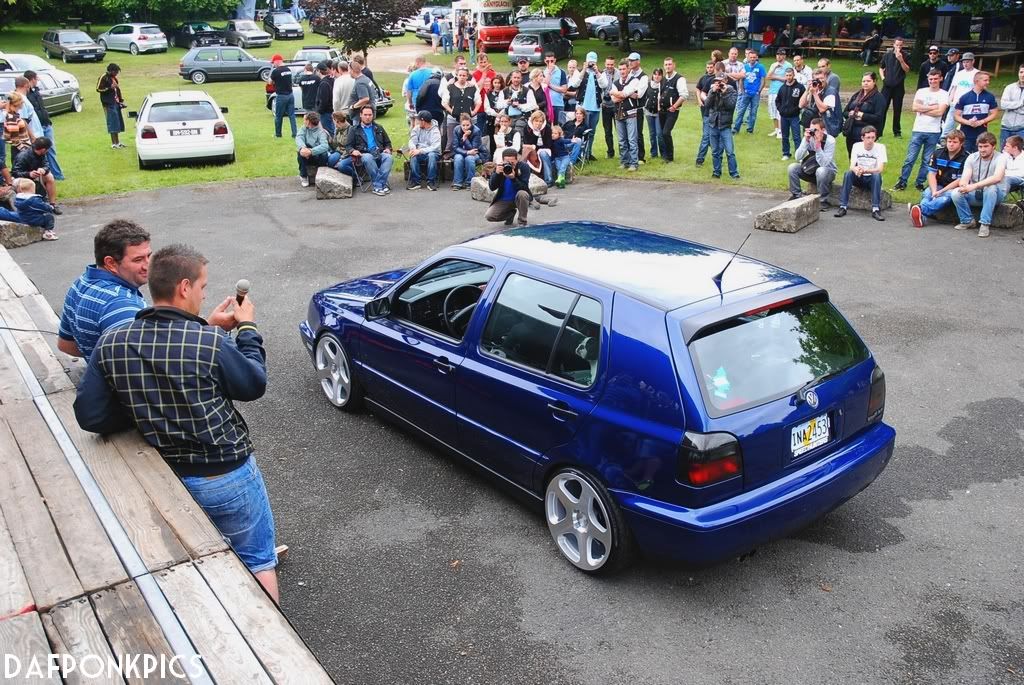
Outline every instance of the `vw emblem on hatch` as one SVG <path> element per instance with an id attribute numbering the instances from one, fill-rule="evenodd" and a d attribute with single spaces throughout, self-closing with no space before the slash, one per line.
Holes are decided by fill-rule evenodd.
<path id="1" fill-rule="evenodd" d="M 805 395 L 805 399 L 809 406 L 813 409 L 817 408 L 819 403 L 819 398 L 814 390 L 808 390 Z"/>

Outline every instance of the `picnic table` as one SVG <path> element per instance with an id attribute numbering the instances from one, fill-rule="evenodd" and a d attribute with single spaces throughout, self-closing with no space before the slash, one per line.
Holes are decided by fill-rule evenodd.
<path id="1" fill-rule="evenodd" d="M 144 656 L 164 664 L 179 663 L 161 682 L 226 683 L 331 683 L 330 677 L 158 453 L 134 431 L 103 437 L 80 431 L 74 416 L 75 386 L 84 364 L 57 351 L 54 338 L 32 330 L 57 331 L 57 316 L 6 250 L 0 247 L 0 432 L 0 640 L 0 654 L 27 669 L 34 661 L 46 672 L 49 653 L 83 663 L 118 663 L 134 657 L 141 670 Z M 141 671 L 132 676 L 105 678 L 88 682 L 144 682 Z"/>
<path id="2" fill-rule="evenodd" d="M 91 31 L 92 23 L 90 20 L 86 20 L 78 17 L 68 17 L 60 21 L 61 28 L 72 28 L 74 29 L 83 28 L 87 33 Z"/>
<path id="3" fill-rule="evenodd" d="M 1013 65 L 1016 66 L 1018 56 L 1024 54 L 1022 51 L 1010 50 L 1004 50 L 1002 51 L 997 51 L 981 53 L 975 53 L 976 59 L 976 65 L 979 70 L 982 69 L 983 62 L 990 59 L 995 59 L 995 67 L 993 73 L 993 77 L 998 77 L 1000 70 L 1002 57 L 1013 57 Z"/>

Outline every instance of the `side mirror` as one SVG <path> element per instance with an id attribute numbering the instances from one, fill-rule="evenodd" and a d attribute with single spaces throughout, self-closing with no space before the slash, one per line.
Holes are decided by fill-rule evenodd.
<path id="1" fill-rule="evenodd" d="M 386 317 L 391 313 L 391 302 L 389 297 L 380 297 L 366 303 L 364 307 L 364 315 L 367 320 L 374 320 Z"/>
<path id="2" fill-rule="evenodd" d="M 138 118 L 138 112 L 136 111 L 129 111 L 128 114 L 129 118 Z"/>
<path id="3" fill-rule="evenodd" d="M 221 107 L 220 109 L 221 113 L 227 114 L 229 111 L 227 107 Z"/>

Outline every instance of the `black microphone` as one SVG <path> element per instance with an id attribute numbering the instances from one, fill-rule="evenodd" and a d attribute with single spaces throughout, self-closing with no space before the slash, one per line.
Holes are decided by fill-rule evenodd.
<path id="1" fill-rule="evenodd" d="M 236 301 L 240 306 L 250 289 L 250 282 L 246 279 L 240 279 L 236 284 Z"/>

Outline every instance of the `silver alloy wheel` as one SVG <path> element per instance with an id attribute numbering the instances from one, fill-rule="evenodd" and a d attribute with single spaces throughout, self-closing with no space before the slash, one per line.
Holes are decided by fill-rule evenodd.
<path id="1" fill-rule="evenodd" d="M 341 408 L 348 403 L 351 396 L 351 377 L 349 361 L 345 352 L 336 339 L 330 336 L 324 336 L 318 341 L 315 356 L 315 364 L 322 388 L 328 400 L 335 406 Z"/>
<path id="2" fill-rule="evenodd" d="M 607 562 L 613 546 L 613 536 L 608 513 L 597 491 L 577 473 L 568 471 L 557 474 L 548 484 L 545 496 L 545 516 L 550 533 L 562 554 L 576 567 L 589 572 L 597 571 Z"/>
<path id="3" fill-rule="evenodd" d="M 137 44 L 133 43 L 131 43 L 129 48 L 129 52 L 133 55 L 138 55 L 139 53 L 139 48 Z"/>
<path id="4" fill-rule="evenodd" d="M 73 111 L 77 113 L 83 111 L 83 101 L 80 95 L 76 94 L 73 98 L 72 103 L 72 107 Z"/>

